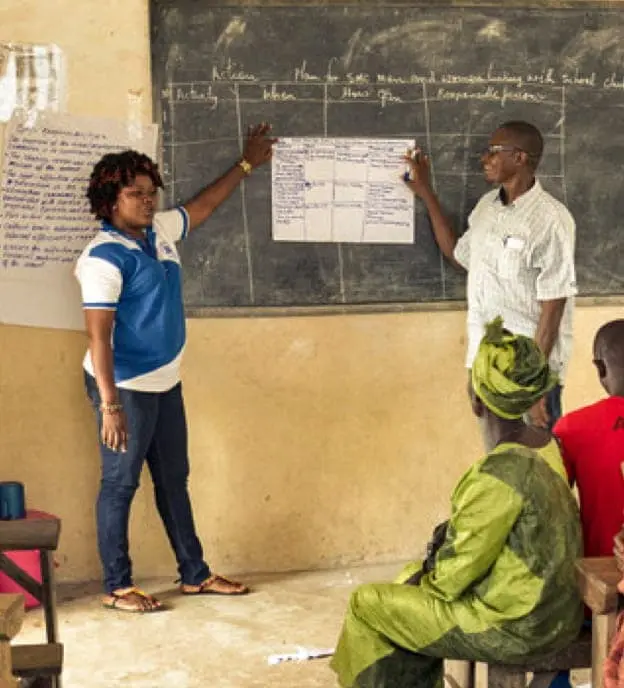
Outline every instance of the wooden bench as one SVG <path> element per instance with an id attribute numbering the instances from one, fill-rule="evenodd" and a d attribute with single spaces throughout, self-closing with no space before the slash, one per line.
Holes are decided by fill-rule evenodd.
<path id="1" fill-rule="evenodd" d="M 29 686 L 40 688 L 54 688 L 58 685 L 58 681 L 61 674 L 63 662 L 63 645 L 58 643 L 50 643 L 38 645 L 12 645 L 11 654 L 14 675 L 18 676 L 23 680 L 20 688 L 25 688 Z"/>
<path id="2" fill-rule="evenodd" d="M 25 590 L 41 602 L 45 619 L 47 644 L 34 645 L 12 645 L 10 649 L 11 661 L 13 675 L 24 679 L 23 686 L 60 688 L 63 657 L 63 647 L 58 642 L 58 627 L 56 611 L 56 597 L 54 573 L 53 551 L 57 549 L 60 532 L 60 521 L 56 518 L 45 517 L 0 522 L 0 570 L 12 578 Z M 42 580 L 38 582 L 6 556 L 3 552 L 15 550 L 39 550 Z"/>
<path id="3" fill-rule="evenodd" d="M 487 688 L 524 688 L 527 684 L 527 673 L 533 673 L 534 677 L 530 684 L 531 688 L 547 688 L 559 671 L 588 668 L 592 666 L 592 634 L 590 629 L 584 629 L 577 640 L 561 651 L 546 655 L 541 658 L 535 658 L 528 662 L 521 664 L 489 664 L 487 672 Z"/>
<path id="4" fill-rule="evenodd" d="M 451 683 L 458 688 L 482 688 L 486 685 L 490 688 L 525 688 L 527 673 L 533 673 L 532 688 L 546 688 L 558 671 L 586 668 L 592 668 L 592 688 L 603 688 L 603 666 L 614 634 L 618 603 L 617 584 L 623 575 L 616 568 L 614 557 L 581 559 L 576 563 L 577 579 L 583 600 L 592 613 L 592 631 L 584 630 L 577 640 L 564 650 L 524 664 L 475 664 L 470 662 L 446 661 L 445 674 Z"/>
<path id="5" fill-rule="evenodd" d="M 529 684 L 530 688 L 547 688 L 559 671 L 589 668 L 592 663 L 592 634 L 590 629 L 583 629 L 578 639 L 562 650 L 523 663 L 511 664 L 489 664 L 466 662 L 448 662 L 445 671 L 446 681 L 456 688 L 470 688 L 487 686 L 487 688 L 527 688 L 527 674 L 533 674 L 533 678 Z"/>

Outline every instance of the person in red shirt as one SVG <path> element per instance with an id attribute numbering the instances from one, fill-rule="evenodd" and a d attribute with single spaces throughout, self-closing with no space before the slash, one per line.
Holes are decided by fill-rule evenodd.
<path id="1" fill-rule="evenodd" d="M 557 422 L 553 430 L 560 443 L 564 462 L 571 486 L 576 484 L 579 490 L 585 557 L 613 556 L 614 538 L 622 526 L 622 515 L 624 508 L 624 319 L 612 321 L 602 326 L 597 333 L 594 342 L 594 363 L 601 383 L 609 397 L 566 415 Z"/>

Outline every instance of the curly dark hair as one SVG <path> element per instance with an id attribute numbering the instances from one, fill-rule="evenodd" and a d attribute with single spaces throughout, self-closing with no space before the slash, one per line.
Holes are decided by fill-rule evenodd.
<path id="1" fill-rule="evenodd" d="M 91 211 L 95 214 L 96 218 L 110 221 L 113 207 L 116 202 L 121 189 L 132 184 L 137 175 L 145 175 L 149 177 L 157 188 L 163 188 L 163 183 L 157 165 L 148 156 L 133 150 L 127 150 L 120 153 L 113 153 L 107 154 L 93 167 L 86 195 L 90 202 Z"/>

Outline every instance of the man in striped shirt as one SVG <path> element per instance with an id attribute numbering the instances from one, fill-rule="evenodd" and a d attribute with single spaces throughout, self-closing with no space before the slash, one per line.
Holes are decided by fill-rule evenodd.
<path id="1" fill-rule="evenodd" d="M 513 121 L 504 124 L 493 133 L 481 158 L 486 180 L 497 187 L 481 198 L 468 218 L 468 230 L 460 237 L 453 230 L 430 183 L 428 157 L 417 150 L 407 158 L 411 167 L 410 179 L 406 183 L 415 195 L 421 198 L 427 209 L 435 238 L 441 251 L 450 262 L 468 271 L 467 295 L 468 305 L 468 347 L 466 365 L 471 368 L 486 323 L 501 314 L 506 328 L 516 333 L 533 337 L 548 358 L 552 368 L 563 381 L 571 352 L 573 297 L 577 294 L 574 262 L 575 222 L 566 207 L 543 189 L 535 174 L 543 152 L 543 139 L 537 128 L 527 122 Z M 561 414 L 561 387 L 559 386 L 534 406 L 530 413 L 533 424 L 550 428 Z"/>

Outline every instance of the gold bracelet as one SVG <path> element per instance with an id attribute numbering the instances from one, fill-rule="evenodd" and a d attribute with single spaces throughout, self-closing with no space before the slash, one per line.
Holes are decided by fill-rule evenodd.
<path id="1" fill-rule="evenodd" d="M 101 403 L 99 409 L 104 414 L 114 414 L 119 412 L 123 410 L 123 405 L 118 402 L 113 402 L 111 403 Z"/>
<path id="2" fill-rule="evenodd" d="M 251 172 L 253 168 L 251 164 L 244 158 L 242 158 L 237 164 L 243 171 L 246 176 L 248 176 Z"/>

